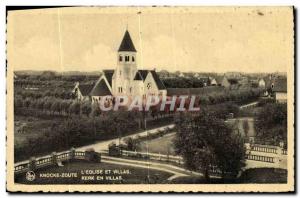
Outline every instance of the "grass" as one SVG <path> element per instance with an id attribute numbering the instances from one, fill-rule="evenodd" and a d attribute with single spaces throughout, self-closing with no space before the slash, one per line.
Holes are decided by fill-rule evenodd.
<path id="1" fill-rule="evenodd" d="M 25 174 L 15 177 L 15 182 L 25 184 L 145 184 L 166 183 L 167 179 L 173 174 L 160 171 L 148 169 L 132 167 L 128 166 L 118 165 L 106 163 L 94 163 L 90 162 L 74 161 L 76 162 L 65 163 L 63 167 L 59 167 L 55 166 L 35 171 L 36 177 L 34 181 L 26 181 Z M 47 173 L 52 173 L 53 175 L 59 173 L 60 177 L 40 177 L 41 175 Z M 76 173 L 78 177 L 61 177 L 62 173 Z M 95 174 L 82 174 L 82 170 L 83 172 L 87 171 L 91 172 L 92 171 L 104 171 L 101 173 Z M 94 176 L 95 180 L 83 180 L 82 177 L 83 176 Z M 102 175 L 104 179 L 96 180 L 98 175 L 100 179 Z M 104 172 L 109 170 L 112 172 L 106 174 Z M 118 171 L 119 173 L 114 174 L 113 171 Z"/>
<path id="2" fill-rule="evenodd" d="M 60 118 L 58 119 L 52 118 L 54 119 L 43 119 L 30 116 L 19 116 L 15 115 L 14 128 L 14 139 L 15 147 L 21 147 L 25 144 L 27 144 L 29 139 L 34 138 L 42 137 L 48 134 L 45 132 L 49 130 L 46 129 L 51 129 L 51 127 L 59 122 L 60 122 L 64 121 Z"/>
<path id="3" fill-rule="evenodd" d="M 287 183 L 287 170 L 271 168 L 256 168 L 254 169 L 249 169 L 244 172 L 239 179 L 239 182 L 242 183 Z"/>
<path id="4" fill-rule="evenodd" d="M 158 153 L 168 155 L 166 154 L 175 155 L 175 153 L 173 145 L 173 140 L 175 136 L 175 133 L 171 133 L 162 137 L 146 141 L 142 142 L 140 148 L 142 153 L 143 152 Z"/>
<path id="5" fill-rule="evenodd" d="M 232 184 L 245 183 L 243 184 L 256 183 L 266 184 L 277 183 L 287 183 L 287 171 L 282 169 L 266 168 L 257 168 L 255 169 L 249 169 L 244 172 L 240 178 L 234 179 L 235 178 L 230 179 L 212 178 L 211 177 L 209 181 L 206 181 L 204 177 L 195 176 L 183 177 L 179 177 L 174 179 L 171 183 L 182 184 L 209 184 L 207 183 L 214 184 L 221 184 L 223 183 L 228 184 Z"/>

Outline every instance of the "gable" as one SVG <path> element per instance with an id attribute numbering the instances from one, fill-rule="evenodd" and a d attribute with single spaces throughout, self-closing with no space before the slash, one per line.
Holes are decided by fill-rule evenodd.
<path id="1" fill-rule="evenodd" d="M 144 79 L 139 71 L 137 71 L 135 76 L 134 79 L 135 80 L 143 80 L 144 82 Z"/>
<path id="2" fill-rule="evenodd" d="M 96 83 L 96 84 L 92 90 L 90 94 L 92 96 L 103 96 L 112 95 L 104 79 L 101 79 L 100 81 Z"/>
<path id="3" fill-rule="evenodd" d="M 112 79 L 114 72 L 114 70 L 103 70 L 103 74 L 108 82 L 111 88 L 112 84 Z"/>
<path id="4" fill-rule="evenodd" d="M 156 72 L 157 71 L 152 70 L 151 73 L 157 86 L 159 90 L 165 90 L 166 88 L 160 79 Z"/>
<path id="5" fill-rule="evenodd" d="M 127 51 L 136 52 L 136 50 L 133 43 L 129 33 L 127 29 L 124 35 L 123 39 L 121 43 L 118 51 L 120 52 L 121 51 Z"/>
<path id="6" fill-rule="evenodd" d="M 145 81 L 146 78 L 149 72 L 149 70 L 138 70 L 136 73 L 135 78 L 134 76 L 134 80 L 141 80 Z"/>
<path id="7" fill-rule="evenodd" d="M 93 89 L 94 85 L 95 84 L 79 84 L 78 87 L 79 90 L 83 97 L 84 96 L 88 96 L 92 89 Z"/>

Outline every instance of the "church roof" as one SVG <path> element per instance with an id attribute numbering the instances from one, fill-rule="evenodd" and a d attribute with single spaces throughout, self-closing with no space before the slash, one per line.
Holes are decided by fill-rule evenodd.
<path id="1" fill-rule="evenodd" d="M 122 41 L 118 51 L 120 52 L 121 51 L 127 51 L 136 52 L 136 50 L 133 43 L 129 33 L 127 29 L 125 33 Z"/>
<path id="2" fill-rule="evenodd" d="M 111 95 L 111 93 L 104 80 L 102 79 L 101 81 L 97 83 L 89 95 L 92 96 L 104 96 Z"/>
<path id="3" fill-rule="evenodd" d="M 160 79 L 156 72 L 157 71 L 151 70 L 152 75 L 154 79 L 159 90 L 163 90 L 166 89 L 166 88 Z"/>
<path id="4" fill-rule="evenodd" d="M 89 94 L 93 88 L 94 86 L 94 84 L 79 84 L 79 86 L 78 87 L 82 95 L 85 96 L 89 95 Z"/>
<path id="5" fill-rule="evenodd" d="M 112 77 L 114 73 L 114 70 L 103 70 L 103 72 L 110 86 L 112 86 Z"/>
<path id="6" fill-rule="evenodd" d="M 134 80 L 143 80 L 143 82 L 146 78 L 148 74 L 149 70 L 138 70 L 134 78 Z"/>
<path id="7" fill-rule="evenodd" d="M 135 75 L 134 80 L 141 80 L 145 81 L 146 78 L 149 72 L 151 72 L 152 75 L 157 86 L 159 90 L 163 90 L 166 89 L 166 88 L 156 72 L 157 71 L 151 70 L 138 70 Z"/>

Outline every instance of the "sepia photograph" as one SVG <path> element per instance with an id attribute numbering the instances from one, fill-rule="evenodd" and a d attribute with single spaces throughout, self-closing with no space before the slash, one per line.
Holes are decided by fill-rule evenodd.
<path id="1" fill-rule="evenodd" d="M 80 7 L 7 7 L 6 41 L 7 71 L 7 191 L 14 192 L 198 192 L 290 192 L 295 191 L 294 126 L 294 10 L 293 6 L 269 7 L 195 7 L 157 6 L 147 7 L 129 6 L 119 7 L 84 6 Z"/>

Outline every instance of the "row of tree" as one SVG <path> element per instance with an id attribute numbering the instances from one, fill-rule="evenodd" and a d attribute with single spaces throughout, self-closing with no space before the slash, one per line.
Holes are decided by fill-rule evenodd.
<path id="1" fill-rule="evenodd" d="M 64 99 L 74 99 L 75 97 L 73 93 L 72 92 L 72 87 L 63 88 L 57 87 L 52 87 L 54 88 L 49 88 L 45 90 L 44 89 L 40 90 L 32 90 L 16 89 L 14 94 L 16 97 L 20 97 L 24 99 L 27 98 L 40 99 L 38 98 L 48 97 L 52 96 L 52 97 Z"/>
<path id="2" fill-rule="evenodd" d="M 207 77 L 207 79 L 189 78 L 178 77 L 176 78 L 168 78 L 162 79 L 163 82 L 167 89 L 168 88 L 199 88 L 210 85 L 210 82 Z"/>
<path id="3" fill-rule="evenodd" d="M 47 97 L 36 99 L 34 99 L 29 97 L 24 100 L 20 97 L 16 97 L 14 103 L 14 109 L 17 114 L 21 110 L 25 108 L 29 109 L 34 110 L 38 113 L 42 113 L 50 115 L 66 115 L 64 116 L 77 115 L 79 116 L 83 114 L 87 116 L 88 118 L 93 112 L 92 116 L 99 116 L 101 113 L 100 108 L 93 107 L 93 106 L 90 101 L 78 102 L 80 101 L 74 100 L 66 100 L 53 97 L 49 96 L 51 97 Z"/>
<path id="4" fill-rule="evenodd" d="M 218 92 L 214 92 L 199 96 L 200 104 L 200 105 L 204 105 L 208 104 L 209 105 L 222 103 L 232 101 L 239 104 L 240 103 L 246 103 L 249 101 L 254 100 L 259 98 L 261 94 L 261 90 L 257 89 L 249 89 L 247 90 L 234 90 Z"/>

